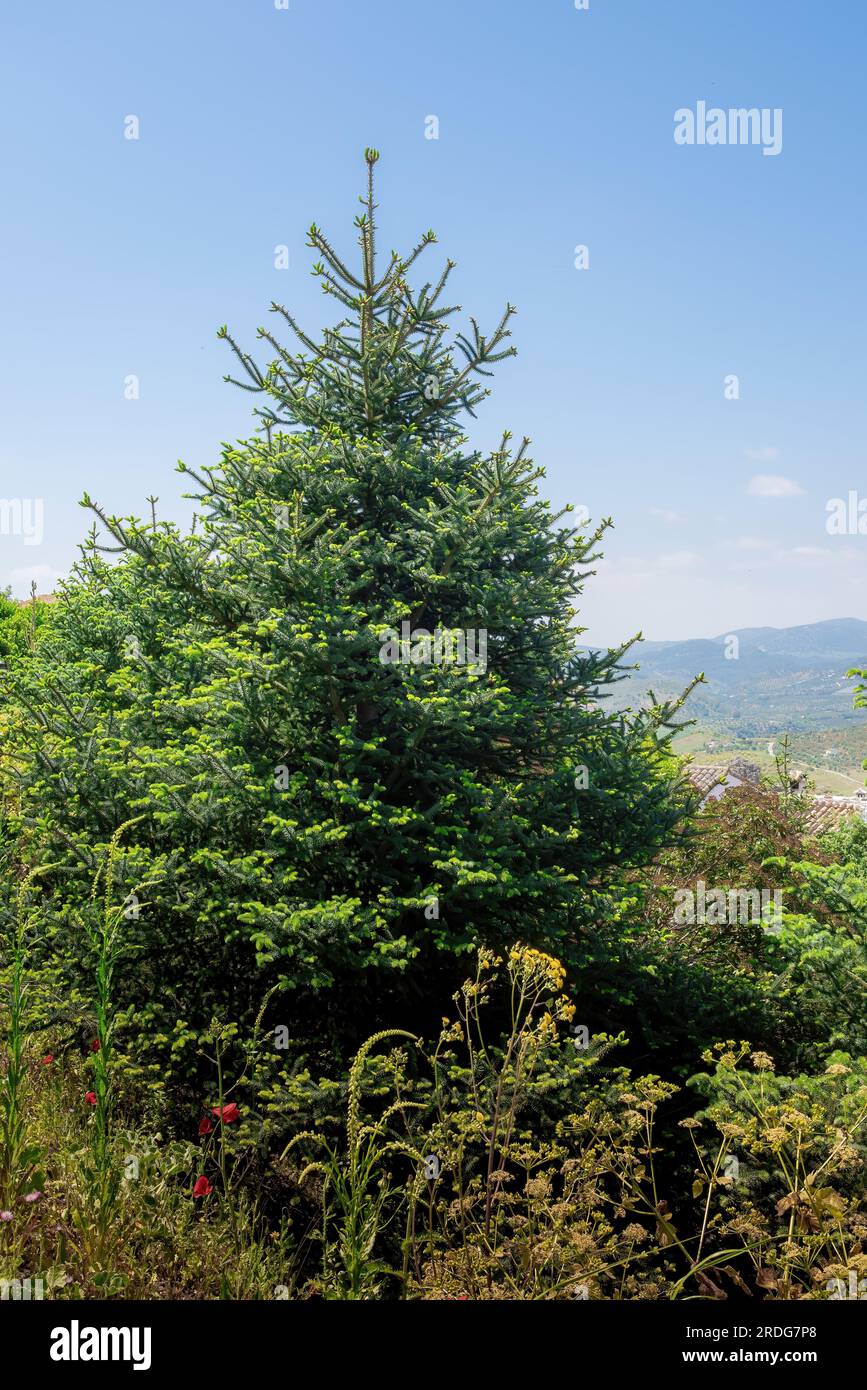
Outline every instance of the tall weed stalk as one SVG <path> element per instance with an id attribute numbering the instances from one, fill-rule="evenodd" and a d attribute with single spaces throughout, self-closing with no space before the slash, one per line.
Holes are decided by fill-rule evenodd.
<path id="1" fill-rule="evenodd" d="M 104 1267 L 109 1250 L 122 1184 L 122 1170 L 113 1153 L 111 1127 L 113 1100 L 115 1010 L 113 1000 L 113 979 L 122 948 L 122 930 L 126 909 L 125 903 L 114 903 L 115 871 L 123 832 L 143 818 L 138 816 L 125 822 L 113 833 L 105 860 L 95 873 L 89 911 L 82 920 L 94 956 L 94 1008 L 96 1025 L 92 1056 L 94 1109 L 90 1153 L 84 1165 L 83 1204 L 76 1212 L 74 1218 L 92 1266 L 96 1271 L 95 1283 L 103 1283 L 113 1277 Z"/>
<path id="2" fill-rule="evenodd" d="M 421 1165 L 423 1157 L 410 1143 L 388 1137 L 387 1124 L 397 1110 L 424 1108 L 406 1100 L 389 1107 L 375 1123 L 365 1123 L 362 1114 L 362 1087 L 365 1063 L 373 1047 L 389 1037 L 402 1037 L 418 1043 L 416 1036 L 398 1028 L 376 1033 L 361 1046 L 349 1071 L 346 1135 L 346 1146 L 343 1153 L 314 1132 L 303 1132 L 289 1142 L 282 1157 L 297 1144 L 309 1141 L 325 1150 L 324 1158 L 308 1163 L 299 1176 L 299 1182 L 316 1173 L 322 1180 L 322 1238 L 325 1254 L 325 1295 L 342 1300 L 371 1300 L 378 1296 L 384 1275 L 400 1278 L 400 1272 L 376 1256 L 380 1237 L 399 1212 L 402 1192 L 389 1178 L 384 1159 L 399 1151 Z"/>
<path id="3" fill-rule="evenodd" d="M 43 1180 L 36 1167 L 43 1158 L 39 1146 L 28 1144 L 24 1104 L 27 1075 L 26 1039 L 29 1014 L 28 1000 L 33 986 L 27 975 L 28 948 L 35 912 L 27 903 L 29 891 L 35 878 L 48 869 L 38 868 L 28 873 L 18 890 L 9 941 L 5 1043 L 6 1065 L 0 1085 L 0 1207 L 8 1210 L 26 1189 L 38 1187 Z"/>

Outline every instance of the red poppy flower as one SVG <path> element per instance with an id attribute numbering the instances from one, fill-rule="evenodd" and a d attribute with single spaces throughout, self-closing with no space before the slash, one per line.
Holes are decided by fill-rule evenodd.
<path id="1" fill-rule="evenodd" d="M 90 1050 L 95 1053 L 100 1051 L 100 1042 L 98 1038 L 94 1038 L 90 1043 Z"/>
<path id="2" fill-rule="evenodd" d="M 213 1192 L 212 1186 L 206 1176 L 202 1175 L 197 1179 L 193 1189 L 193 1196 L 196 1198 L 209 1195 Z"/>
<path id="3" fill-rule="evenodd" d="M 89 1104 L 93 1106 L 97 1105 L 97 1098 L 96 1093 L 92 1091 L 88 1091 L 85 1095 L 85 1101 Z"/>
<path id="4" fill-rule="evenodd" d="M 229 1124 L 237 1122 L 240 1118 L 240 1112 L 237 1103 L 232 1102 L 222 1107 L 212 1107 L 212 1113 L 224 1123 Z"/>
<path id="5" fill-rule="evenodd" d="M 54 1054 L 48 1053 L 42 1058 L 42 1064 L 46 1066 L 51 1065 L 54 1061 Z"/>
<path id="6" fill-rule="evenodd" d="M 210 1134 L 213 1130 L 213 1125 L 210 1119 L 206 1115 L 199 1120 L 198 1133 L 200 1136 Z"/>

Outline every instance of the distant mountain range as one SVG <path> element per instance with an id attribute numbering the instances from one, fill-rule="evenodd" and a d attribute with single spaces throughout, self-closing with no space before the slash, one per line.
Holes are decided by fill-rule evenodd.
<path id="1" fill-rule="evenodd" d="M 852 710 L 852 696 L 856 681 L 845 674 L 853 667 L 867 667 L 867 620 L 839 619 L 786 628 L 744 628 L 712 638 L 661 642 L 645 641 L 632 648 L 627 661 L 640 667 L 615 687 L 612 701 L 618 708 L 643 703 L 649 688 L 658 697 L 679 694 L 695 675 L 704 672 L 708 683 L 697 688 L 687 703 L 688 716 L 726 732 L 748 737 L 833 727 L 839 728 L 850 721 L 865 720 L 865 710 Z"/>

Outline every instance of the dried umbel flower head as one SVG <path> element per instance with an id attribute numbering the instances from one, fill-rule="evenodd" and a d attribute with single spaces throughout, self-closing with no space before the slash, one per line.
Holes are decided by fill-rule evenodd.
<path id="1" fill-rule="evenodd" d="M 756 1051 L 751 1054 L 751 1061 L 756 1070 L 766 1070 L 773 1071 L 775 1065 L 773 1060 L 766 1052 L 760 1051 Z"/>

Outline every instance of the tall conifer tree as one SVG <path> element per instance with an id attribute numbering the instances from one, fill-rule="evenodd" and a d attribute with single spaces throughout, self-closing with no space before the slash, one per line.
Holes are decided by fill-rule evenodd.
<path id="1" fill-rule="evenodd" d="M 315 225 L 309 235 L 323 289 L 341 305 L 340 322 L 314 340 L 280 304 L 271 308 L 297 339 L 294 349 L 260 329 L 270 359 L 262 366 L 221 329 L 237 359 L 236 383 L 257 397 L 258 434 L 199 473 L 180 465 L 195 487 L 198 520 L 189 535 L 166 522 L 115 517 L 85 496 L 121 558 L 108 560 L 95 530 L 54 612 L 50 637 L 12 672 L 6 777 L 14 783 L 21 821 L 58 866 L 48 880 L 58 911 L 53 946 L 73 987 L 85 948 L 62 923 L 93 868 L 94 853 L 129 816 L 143 816 L 124 864 L 125 892 L 147 877 L 152 884 L 127 915 L 128 952 L 117 976 L 132 1047 L 154 1069 L 180 1057 L 215 1009 L 248 1023 L 273 984 L 291 992 L 290 1015 L 300 1036 L 342 1050 L 382 1021 L 414 1025 L 443 1002 L 433 976 L 462 971 L 457 957 L 477 942 L 531 941 L 579 969 L 591 957 L 631 870 L 650 859 L 682 814 L 684 794 L 670 773 L 671 706 L 624 718 L 604 705 L 625 650 L 595 654 L 580 649 L 575 607 L 605 527 L 574 526 L 538 496 L 541 471 L 507 433 L 489 455 L 469 446 L 462 422 L 482 401 L 492 365 L 510 355 L 511 305 L 488 336 L 475 324 L 452 336 L 448 261 L 439 277 L 412 289 L 417 263 L 436 238 L 428 231 L 409 254 L 380 255 L 373 181 L 377 152 L 367 151 L 367 188 L 356 224 L 361 256 L 352 269 Z"/>

